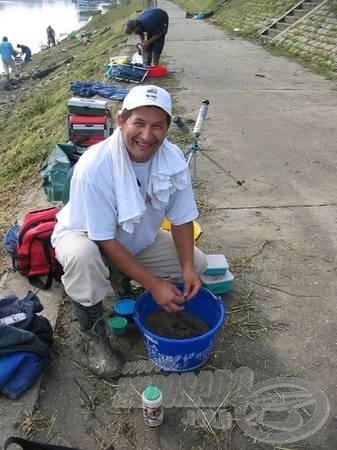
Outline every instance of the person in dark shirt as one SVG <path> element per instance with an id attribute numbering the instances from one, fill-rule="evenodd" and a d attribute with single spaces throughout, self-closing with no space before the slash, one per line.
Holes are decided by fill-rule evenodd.
<path id="1" fill-rule="evenodd" d="M 24 56 L 24 63 L 28 63 L 32 59 L 31 55 L 32 55 L 30 48 L 27 46 L 19 44 L 17 44 L 17 48 L 20 49 L 21 49 L 21 55 Z"/>
<path id="2" fill-rule="evenodd" d="M 46 30 L 47 32 L 47 39 L 48 47 L 57 45 L 56 44 L 55 37 L 55 32 L 53 28 L 49 25 Z"/>
<path id="3" fill-rule="evenodd" d="M 127 22 L 125 29 L 125 33 L 128 34 L 134 33 L 140 35 L 140 43 L 142 47 L 144 55 L 144 63 L 147 65 L 153 65 L 155 66 L 159 64 L 159 60 L 165 43 L 165 36 L 168 30 L 169 20 L 168 14 L 162 9 L 153 7 L 144 10 L 136 19 L 132 19 Z M 146 33 L 146 39 L 144 38 Z"/>

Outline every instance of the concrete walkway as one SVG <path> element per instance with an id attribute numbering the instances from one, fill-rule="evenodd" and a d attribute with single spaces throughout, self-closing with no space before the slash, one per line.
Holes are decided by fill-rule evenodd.
<path id="1" fill-rule="evenodd" d="M 237 281 L 236 287 L 256 290 L 261 319 L 270 325 L 270 332 L 262 339 L 255 341 L 243 337 L 224 355 L 239 365 L 249 367 L 255 375 L 256 382 L 291 373 L 312 382 L 322 389 L 330 402 L 331 412 L 325 426 L 311 436 L 305 448 L 335 449 L 336 433 L 334 422 L 336 414 L 337 309 L 336 304 L 336 237 L 337 97 L 336 84 L 312 73 L 286 58 L 273 56 L 254 43 L 230 36 L 209 22 L 186 19 L 183 11 L 170 2 L 161 0 L 160 6 L 167 10 L 170 18 L 170 29 L 165 49 L 168 56 L 168 66 L 176 68 L 180 89 L 176 96 L 177 101 L 185 107 L 185 118 L 195 120 L 201 101 L 205 98 L 210 100 L 209 111 L 200 146 L 218 165 L 211 163 L 202 153 L 197 159 L 197 178 L 204 186 L 206 199 L 212 206 L 211 213 L 203 215 L 200 220 L 204 233 L 202 244 L 207 242 L 207 248 L 222 252 L 232 261 L 245 255 L 253 255 L 263 247 L 262 254 L 255 259 L 256 267 L 251 276 Z M 228 298 L 229 307 L 237 306 Z M 225 367 L 229 366 L 229 360 L 223 362 Z M 236 182 L 245 180 L 241 186 Z"/>
<path id="2" fill-rule="evenodd" d="M 292 374 L 315 384 L 326 394 L 332 410 L 324 426 L 305 440 L 305 448 L 334 450 L 336 446 L 335 418 L 336 414 L 336 326 L 337 322 L 336 297 L 336 232 L 337 96 L 335 84 L 311 73 L 285 58 L 271 56 L 263 48 L 244 40 L 230 36 L 209 22 L 185 18 L 185 12 L 172 3 L 162 0 L 159 6 L 167 10 L 170 17 L 170 27 L 165 48 L 167 64 L 178 82 L 174 95 L 176 103 L 184 108 L 183 118 L 195 121 L 202 99 L 210 99 L 209 112 L 200 143 L 203 150 L 215 163 L 200 153 L 197 158 L 197 181 L 212 212 L 201 214 L 200 221 L 204 234 L 201 244 L 205 250 L 225 254 L 231 263 L 256 254 L 252 273 L 235 281 L 234 291 L 254 290 L 258 319 L 269 331 L 256 341 L 243 333 L 232 339 L 218 358 L 219 368 L 248 367 L 254 374 L 255 382 Z M 24 411 L 32 411 L 40 388 L 38 383 L 18 403 L 0 397 L 0 448 L 8 434 L 18 434 L 13 425 Z M 44 313 L 54 324 L 63 290 L 55 288 L 39 296 L 46 307 Z M 24 295 L 29 287 L 20 277 L 1 281 L 1 295 L 14 291 L 18 296 Z M 228 296 L 228 309 L 242 305 L 243 295 Z M 251 448 L 242 432 L 242 448 Z"/>

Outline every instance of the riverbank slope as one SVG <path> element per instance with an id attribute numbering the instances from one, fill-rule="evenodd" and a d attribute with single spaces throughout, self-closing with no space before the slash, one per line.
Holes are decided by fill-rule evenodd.
<path id="1" fill-rule="evenodd" d="M 280 385 L 274 383 L 295 377 L 305 381 L 298 388 L 303 391 L 314 384 L 323 393 L 317 400 L 328 398 L 332 411 L 329 416 L 328 404 L 311 403 L 300 407 L 297 399 L 274 426 L 263 414 L 263 410 L 256 416 L 256 403 L 252 403 L 246 429 L 240 428 L 236 419 L 235 402 L 227 402 L 227 397 L 205 410 L 192 405 L 174 409 L 174 402 L 166 408 L 164 424 L 157 431 L 145 427 L 140 409 L 113 410 L 111 403 L 117 387 L 91 377 L 79 363 L 83 349 L 81 337 L 72 318 L 68 300 L 58 295 L 57 299 L 61 304 L 56 336 L 55 357 L 51 370 L 44 377 L 37 410 L 29 410 L 20 424 L 27 424 L 41 441 L 57 442 L 85 449 L 116 448 L 186 449 L 197 448 L 241 449 L 281 447 L 335 450 L 335 429 L 334 418 L 337 404 L 335 392 L 335 329 L 337 321 L 335 305 L 336 232 L 335 228 L 336 106 L 335 83 L 313 74 L 285 58 L 275 58 L 254 43 L 228 34 L 208 22 L 185 19 L 185 11 L 163 0 L 159 5 L 168 10 L 171 20 L 164 58 L 171 75 L 162 81 L 171 90 L 185 120 L 192 125 L 202 100 L 208 98 L 211 105 L 200 142 L 202 151 L 197 158 L 197 179 L 195 185 L 203 234 L 200 244 L 204 251 L 225 254 L 236 277 L 233 291 L 223 298 L 228 314 L 227 323 L 219 335 L 210 360 L 201 373 L 213 375 L 215 369 L 224 369 L 234 374 L 238 369 L 249 368 L 252 384 L 269 381 L 270 394 L 281 395 Z M 129 361 L 141 361 L 147 357 L 139 335 L 134 329 L 129 335 L 116 341 Z M 277 440 L 281 422 L 289 413 L 297 421 L 281 425 L 287 433 L 283 441 Z M 301 428 L 298 413 L 306 424 L 318 406 L 314 427 Z M 199 386 L 207 387 L 198 374 Z M 254 430 L 262 430 L 263 436 L 254 434 Z M 64 111 L 68 92 L 62 101 Z"/>

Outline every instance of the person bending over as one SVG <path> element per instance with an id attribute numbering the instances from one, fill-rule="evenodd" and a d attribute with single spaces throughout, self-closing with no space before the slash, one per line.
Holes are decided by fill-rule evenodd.
<path id="1" fill-rule="evenodd" d="M 168 30 L 169 20 L 168 14 L 163 9 L 151 7 L 143 11 L 136 19 L 132 19 L 128 21 L 125 27 L 125 33 L 128 34 L 134 33 L 140 35 L 140 43 L 142 47 L 144 56 L 144 64 L 149 65 L 158 65 L 165 42 L 165 37 Z"/>
<path id="2" fill-rule="evenodd" d="M 27 46 L 19 44 L 17 44 L 17 48 L 21 50 L 21 54 L 24 58 L 24 63 L 27 64 L 30 60 L 31 62 L 32 56 L 31 58 L 32 54 L 30 48 Z"/>
<path id="3" fill-rule="evenodd" d="M 166 138 L 171 121 L 172 113 L 171 97 L 167 91 L 157 86 L 148 85 L 133 87 L 125 98 L 117 118 L 118 127 L 110 137 L 86 150 L 75 166 L 71 184 L 69 201 L 57 215 L 57 223 L 52 236 L 52 244 L 55 248 L 57 259 L 63 267 L 62 281 L 66 292 L 70 297 L 76 317 L 82 330 L 88 331 L 91 353 L 96 354 L 96 359 L 89 357 L 89 367 L 102 378 L 113 378 L 121 375 L 121 360 L 108 344 L 103 317 L 103 300 L 113 284 L 111 273 L 116 270 L 142 285 L 165 311 L 175 313 L 183 310 L 184 303 L 196 295 L 201 286 L 199 275 L 207 268 L 206 256 L 194 246 L 193 231 L 193 221 L 198 214 L 192 188 L 188 166 L 181 150 Z M 171 223 L 171 233 L 160 229 L 165 216 Z M 173 281 L 182 280 L 185 285 L 182 294 Z"/>

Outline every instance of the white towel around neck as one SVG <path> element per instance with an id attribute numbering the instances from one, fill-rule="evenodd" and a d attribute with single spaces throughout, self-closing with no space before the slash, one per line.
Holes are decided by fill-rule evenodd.
<path id="1" fill-rule="evenodd" d="M 141 217 L 145 212 L 146 208 L 144 200 L 141 195 L 131 161 L 125 146 L 121 132 L 118 127 L 114 132 L 110 139 L 110 147 L 113 158 L 113 177 L 115 186 L 116 202 L 118 218 L 118 223 L 127 233 L 132 233 L 134 228 L 134 224 L 139 223 Z M 152 197 L 152 206 L 156 209 L 165 208 L 169 201 L 170 195 L 176 191 L 185 189 L 188 185 L 189 181 L 188 166 L 179 148 L 165 139 L 159 149 L 152 157 L 149 181 L 147 192 Z"/>

